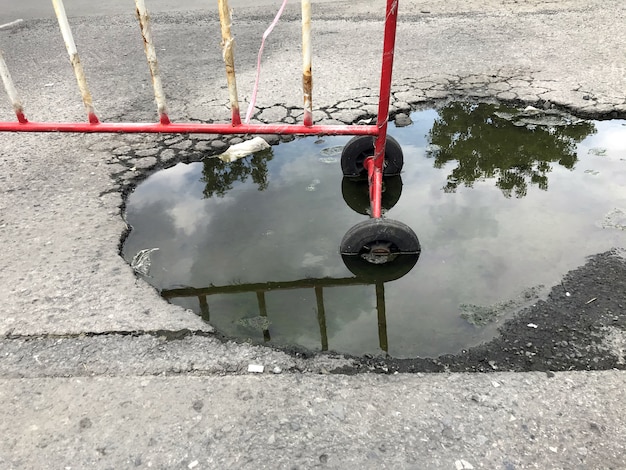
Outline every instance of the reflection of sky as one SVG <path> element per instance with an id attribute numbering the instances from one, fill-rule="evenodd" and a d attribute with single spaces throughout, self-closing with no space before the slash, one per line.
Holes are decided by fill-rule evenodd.
<path id="1" fill-rule="evenodd" d="M 595 124 L 598 132 L 590 136 L 579 145 L 579 151 L 586 153 L 592 149 L 611 149 L 607 153 L 606 157 L 612 159 L 626 159 L 626 126 L 623 121 L 615 120 L 611 121 L 596 121 Z"/>
<path id="2" fill-rule="evenodd" d="M 530 185 L 526 198 L 505 198 L 492 180 L 477 181 L 472 188 L 459 187 L 456 193 L 442 192 L 450 168 L 436 169 L 425 156 L 426 136 L 437 114 L 432 110 L 413 114 L 414 126 L 389 130 L 404 147 L 403 196 L 387 216 L 410 225 L 419 236 L 424 251 L 416 267 L 404 278 L 385 284 L 386 306 L 390 352 L 396 355 L 430 355 L 452 352 L 484 340 L 490 331 L 470 328 L 458 317 L 460 303 L 487 305 L 517 297 L 523 289 L 540 284 L 555 285 L 565 272 L 582 264 L 586 256 L 624 245 L 624 232 L 599 226 L 605 215 L 614 208 L 626 209 L 626 128 L 622 122 L 595 122 L 598 132 L 579 144 L 579 160 L 572 171 L 553 163 L 547 192 Z M 129 198 L 127 218 L 134 229 L 124 248 L 128 260 L 140 249 L 158 247 L 152 258 L 151 281 L 158 287 L 222 285 L 328 277 L 351 277 L 338 255 L 338 245 L 347 229 L 365 217 L 351 211 L 342 199 L 340 165 L 321 157 L 320 150 L 344 144 L 348 137 L 325 137 L 323 144 L 310 137 L 274 147 L 274 159 L 268 163 L 268 189 L 260 193 L 252 182 L 238 183 L 222 198 L 202 199 L 201 164 L 180 165 L 149 177 Z M 353 353 L 378 352 L 376 299 L 373 286 L 324 288 L 329 348 Z M 290 342 L 320 348 L 315 295 L 303 289 L 266 294 L 272 337 L 277 343 Z M 228 334 L 242 334 L 239 318 L 258 316 L 257 297 L 253 294 L 209 297 L 212 323 Z M 190 299 L 181 302 L 188 306 L 198 304 Z"/>

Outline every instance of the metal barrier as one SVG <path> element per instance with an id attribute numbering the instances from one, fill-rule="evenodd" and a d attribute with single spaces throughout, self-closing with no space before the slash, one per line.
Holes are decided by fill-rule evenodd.
<path id="1" fill-rule="evenodd" d="M 87 114 L 87 122 L 31 122 L 26 118 L 23 106 L 1 51 L 0 56 L 0 74 L 18 121 L 0 123 L 0 132 L 64 132 L 87 133 L 199 133 L 222 134 L 291 134 L 314 135 L 368 135 L 378 137 L 379 144 L 376 148 L 376 156 L 383 155 L 386 136 L 395 40 L 398 0 L 387 0 L 379 108 L 377 125 L 313 125 L 312 93 L 311 0 L 301 0 L 302 16 L 303 91 L 304 111 L 302 124 L 258 124 L 242 123 L 239 106 L 234 62 L 233 37 L 231 31 L 231 12 L 227 0 L 218 0 L 222 39 L 223 56 L 225 65 L 231 111 L 231 122 L 223 124 L 215 123 L 172 123 L 168 112 L 152 36 L 150 17 L 144 0 L 135 0 L 137 17 L 141 28 L 146 56 L 152 80 L 159 121 L 155 123 L 104 122 L 97 117 L 85 75 L 62 0 L 52 0 L 53 5 Z"/>
<path id="2" fill-rule="evenodd" d="M 357 135 L 342 150 L 341 164 L 344 176 L 350 178 L 367 175 L 370 199 L 370 219 L 351 228 L 342 239 L 340 250 L 342 255 L 364 258 L 374 264 L 390 263 L 400 254 L 419 255 L 421 248 L 416 234 L 403 223 L 382 218 L 382 195 L 383 177 L 399 176 L 403 163 L 403 156 L 399 144 L 387 136 L 387 131 L 399 0 L 387 0 L 386 9 L 378 113 L 375 125 L 313 125 L 312 100 L 311 0 L 301 0 L 302 14 L 303 88 L 304 113 L 302 124 L 250 124 L 248 119 L 242 124 L 237 91 L 229 0 L 218 0 L 222 39 L 223 57 L 225 63 L 232 120 L 229 124 L 201 123 L 175 123 L 170 120 L 161 81 L 148 13 L 144 0 L 135 0 L 137 17 L 141 27 L 145 51 L 153 86 L 159 120 L 155 123 L 109 123 L 98 120 L 62 0 L 52 0 L 54 8 L 87 113 L 88 122 L 31 122 L 26 119 L 23 107 L 1 52 L 0 57 L 0 73 L 17 118 L 15 122 L 0 122 L 0 131 L 23 132 L 135 133 L 275 134 L 328 135 Z"/>

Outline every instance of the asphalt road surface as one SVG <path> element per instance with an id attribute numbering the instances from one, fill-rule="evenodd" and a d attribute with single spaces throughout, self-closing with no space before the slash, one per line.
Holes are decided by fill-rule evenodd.
<path id="1" fill-rule="evenodd" d="M 51 0 L 26 0 L 22 1 L 8 0 L 0 0 L 0 25 L 19 19 L 52 18 L 54 14 Z M 64 3 L 68 17 L 76 17 L 92 15 L 115 15 L 134 12 L 135 4 L 134 0 L 108 0 L 104 2 L 96 2 L 89 0 L 65 0 Z M 199 11 L 217 12 L 217 0 L 182 0 L 178 1 L 158 0 L 146 0 L 146 6 L 150 12 Z M 277 0 L 230 0 L 229 5 L 236 13 L 238 9 L 251 8 L 266 10 L 274 5 L 278 9 L 282 2 Z M 334 0 L 318 0 L 314 4 L 328 3 Z M 290 2 L 297 4 L 296 0 Z"/>
<path id="2" fill-rule="evenodd" d="M 0 436 L 0 468 L 401 468 L 438 469 L 623 468 L 626 458 L 625 291 L 626 268 L 623 249 L 598 254 L 564 276 L 548 298 L 505 323 L 497 340 L 456 356 L 406 361 L 355 358 L 280 351 L 222 340 L 194 314 L 166 302 L 119 257 L 119 243 L 128 228 L 124 220 L 124 197 L 146 175 L 179 162 L 195 160 L 232 142 L 226 136 L 176 137 L 110 135 L 0 134 Z M 391 114 L 395 114 L 456 99 L 493 100 L 564 109 L 587 118 L 626 118 L 626 6 L 622 0 L 594 0 L 449 2 L 449 0 L 401 1 Z M 314 10 L 314 117 L 321 122 L 351 122 L 372 115 L 377 96 L 383 1 L 328 2 Z M 66 6 L 99 115 L 106 120 L 154 120 L 156 112 L 131 2 L 68 2 Z M 147 2 L 154 14 L 154 33 L 171 116 L 179 120 L 223 121 L 229 115 L 217 20 L 203 13 L 201 2 Z M 22 18 L 22 23 L 0 30 L 0 45 L 31 120 L 84 120 L 84 111 L 50 5 L 45 1 L 0 1 L 0 25 Z M 290 7 L 267 48 L 259 121 L 288 122 L 298 116 L 301 101 L 299 39 L 301 25 L 297 4 Z M 274 15 L 279 2 L 234 2 L 238 74 L 243 102 L 249 98 L 260 37 Z M 0 97 L 0 121 L 15 119 L 8 101 Z M 265 366 L 263 374 L 248 373 L 249 364 Z"/>

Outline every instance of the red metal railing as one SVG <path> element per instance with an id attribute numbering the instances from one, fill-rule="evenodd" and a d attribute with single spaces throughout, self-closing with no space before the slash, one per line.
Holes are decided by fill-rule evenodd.
<path id="1" fill-rule="evenodd" d="M 136 10 L 144 42 L 146 55 L 152 79 L 159 121 L 155 123 L 103 122 L 97 117 L 62 0 L 52 0 L 59 24 L 87 113 L 87 122 L 31 122 L 26 118 L 22 104 L 0 50 L 0 75 L 16 115 L 17 121 L 0 122 L 0 131 L 11 132 L 61 132 L 84 133 L 199 133 L 222 134 L 291 134 L 314 135 L 369 135 L 377 137 L 373 168 L 382 168 L 387 126 L 397 16 L 398 0 L 387 0 L 378 118 L 376 125 L 314 125 L 312 117 L 312 83 L 310 33 L 311 11 L 310 0 L 302 0 L 303 46 L 303 76 L 304 116 L 302 124 L 245 124 L 241 122 L 237 95 L 232 44 L 233 40 L 230 31 L 230 11 L 227 0 L 218 0 L 222 30 L 222 41 L 232 112 L 230 124 L 202 123 L 177 123 L 170 120 L 159 74 L 157 57 L 153 43 L 149 17 L 144 0 L 136 0 Z M 380 171 L 376 170 L 372 173 L 376 182 Z"/>

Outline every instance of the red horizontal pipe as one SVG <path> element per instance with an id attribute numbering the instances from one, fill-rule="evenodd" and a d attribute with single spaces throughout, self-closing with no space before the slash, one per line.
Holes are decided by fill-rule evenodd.
<path id="1" fill-rule="evenodd" d="M 108 123 L 104 122 L 92 123 L 46 122 L 0 122 L 0 132 L 56 132 L 79 133 L 176 133 L 187 134 L 191 133 L 204 134 L 252 134 L 305 135 L 378 135 L 379 129 L 374 125 L 316 125 L 310 126 L 294 124 L 242 124 L 235 126 L 231 124 L 185 123 Z"/>

